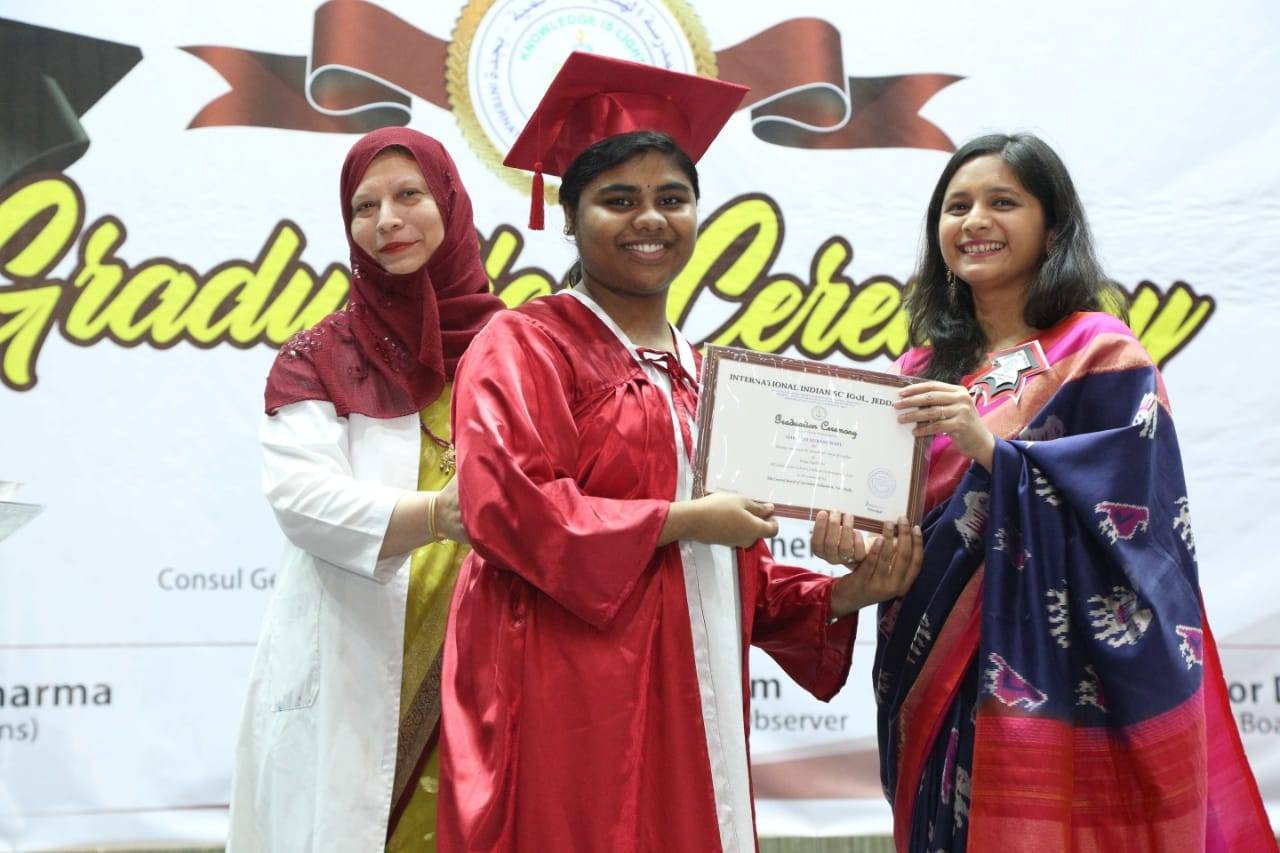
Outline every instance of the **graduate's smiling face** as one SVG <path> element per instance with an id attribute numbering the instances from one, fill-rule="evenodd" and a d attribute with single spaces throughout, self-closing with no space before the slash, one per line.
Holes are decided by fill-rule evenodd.
<path id="1" fill-rule="evenodd" d="M 584 283 L 590 291 L 600 288 L 624 297 L 664 297 L 670 283 L 689 261 L 696 240 L 697 224 L 696 195 L 691 177 L 668 155 L 651 149 L 597 175 L 584 187 L 575 209 L 566 211 L 567 231 L 576 237 Z"/>
<path id="2" fill-rule="evenodd" d="M 379 155 L 372 161 L 354 192 L 351 201 L 351 234 L 353 241 L 387 271 L 394 274 L 412 273 L 423 267 L 443 241 L 445 228 L 439 210 L 417 161 L 399 149 L 394 148 Z"/>

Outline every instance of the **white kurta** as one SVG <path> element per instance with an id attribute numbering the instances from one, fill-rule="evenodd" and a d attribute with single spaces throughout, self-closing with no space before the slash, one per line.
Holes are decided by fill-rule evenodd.
<path id="1" fill-rule="evenodd" d="M 743 716 L 741 602 L 735 553 L 731 548 L 681 540 L 680 546 L 696 668 L 722 847 L 726 851 L 756 851 L 750 787 L 749 764 Z M 649 379 L 666 393 L 673 423 L 678 469 L 676 500 L 692 498 L 693 471 L 680 440 L 679 416 L 672 400 L 669 375 L 636 355 L 637 346 L 588 294 L 579 288 L 568 291 L 586 305 L 632 354 Z M 699 374 L 689 342 L 673 330 L 679 361 L 690 377 Z M 694 447 L 698 446 L 696 424 L 690 424 Z"/>
<path id="2" fill-rule="evenodd" d="M 418 414 L 380 420 L 355 414 L 340 419 L 330 402 L 306 401 L 285 406 L 274 416 L 264 417 L 260 431 L 264 460 L 264 491 L 288 541 L 254 661 L 236 756 L 231 803 L 229 853 L 380 852 L 384 850 L 397 747 L 409 554 L 377 560 L 393 508 L 402 496 L 416 490 L 421 448 Z"/>

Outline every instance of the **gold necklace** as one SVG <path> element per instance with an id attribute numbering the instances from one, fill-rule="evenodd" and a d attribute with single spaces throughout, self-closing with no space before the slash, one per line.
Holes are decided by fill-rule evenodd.
<path id="1" fill-rule="evenodd" d="M 452 441 L 448 441 L 436 436 L 420 415 L 420 425 L 423 433 L 443 451 L 440 457 L 439 467 L 440 471 L 451 477 L 456 473 L 456 451 Z"/>

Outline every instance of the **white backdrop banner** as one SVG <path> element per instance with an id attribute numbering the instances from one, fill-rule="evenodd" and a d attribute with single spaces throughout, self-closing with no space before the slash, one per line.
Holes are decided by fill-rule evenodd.
<path id="1" fill-rule="evenodd" d="M 91 843 L 220 842 L 225 830 L 231 756 L 251 654 L 271 588 L 282 538 L 260 494 L 256 432 L 265 375 L 280 342 L 343 303 L 349 282 L 336 188 L 342 156 L 361 131 L 403 123 L 439 137 L 455 156 L 474 198 L 484 258 L 495 288 L 510 305 L 550 291 L 574 258 L 552 207 L 546 233 L 527 233 L 528 179 L 497 162 L 569 49 L 579 48 L 745 82 L 753 91 L 702 162 L 702 233 L 693 261 L 672 288 L 671 316 L 692 339 L 874 368 L 886 366 L 906 345 L 901 289 L 913 268 L 926 201 L 951 149 L 980 132 L 1032 129 L 1060 151 L 1082 192 L 1107 270 L 1132 296 L 1132 324 L 1165 372 L 1185 453 L 1205 598 L 1222 649 L 1236 719 L 1273 815 L 1280 806 L 1280 608 L 1266 506 L 1280 491 L 1280 402 L 1270 386 L 1280 312 L 1280 50 L 1280 7 L 1269 0 L 1163 4 L 1156 21 L 1148 7 L 1083 0 L 1063 8 L 1011 2 L 867 5 L 824 0 L 745 4 L 734 0 L 439 0 L 177 3 L 0 2 L 0 480 L 25 485 L 0 496 L 0 532 L 41 504 L 45 509 L 0 541 L 0 847 L 23 849 Z M 762 656 L 753 657 L 753 746 L 762 835 L 885 834 L 890 825 L 878 778 L 870 668 L 874 638 L 864 626 L 848 687 L 829 705 L 810 700 Z M 807 525 L 788 521 L 772 546 L 782 560 L 808 565 Z"/>

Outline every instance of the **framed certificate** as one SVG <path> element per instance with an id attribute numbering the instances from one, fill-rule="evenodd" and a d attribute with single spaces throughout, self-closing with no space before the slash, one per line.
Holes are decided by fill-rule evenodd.
<path id="1" fill-rule="evenodd" d="M 918 524 L 922 513 L 924 480 L 927 474 L 927 441 L 912 436 L 912 425 L 897 423 L 896 390 L 917 380 L 901 376 L 756 353 L 734 348 L 708 346 L 704 356 L 698 415 L 698 440 L 694 472 L 694 495 L 728 491 L 774 504 L 777 515 L 808 519 L 822 509 L 834 509 L 854 515 L 856 528 L 879 532 L 884 521 L 905 517 Z"/>

